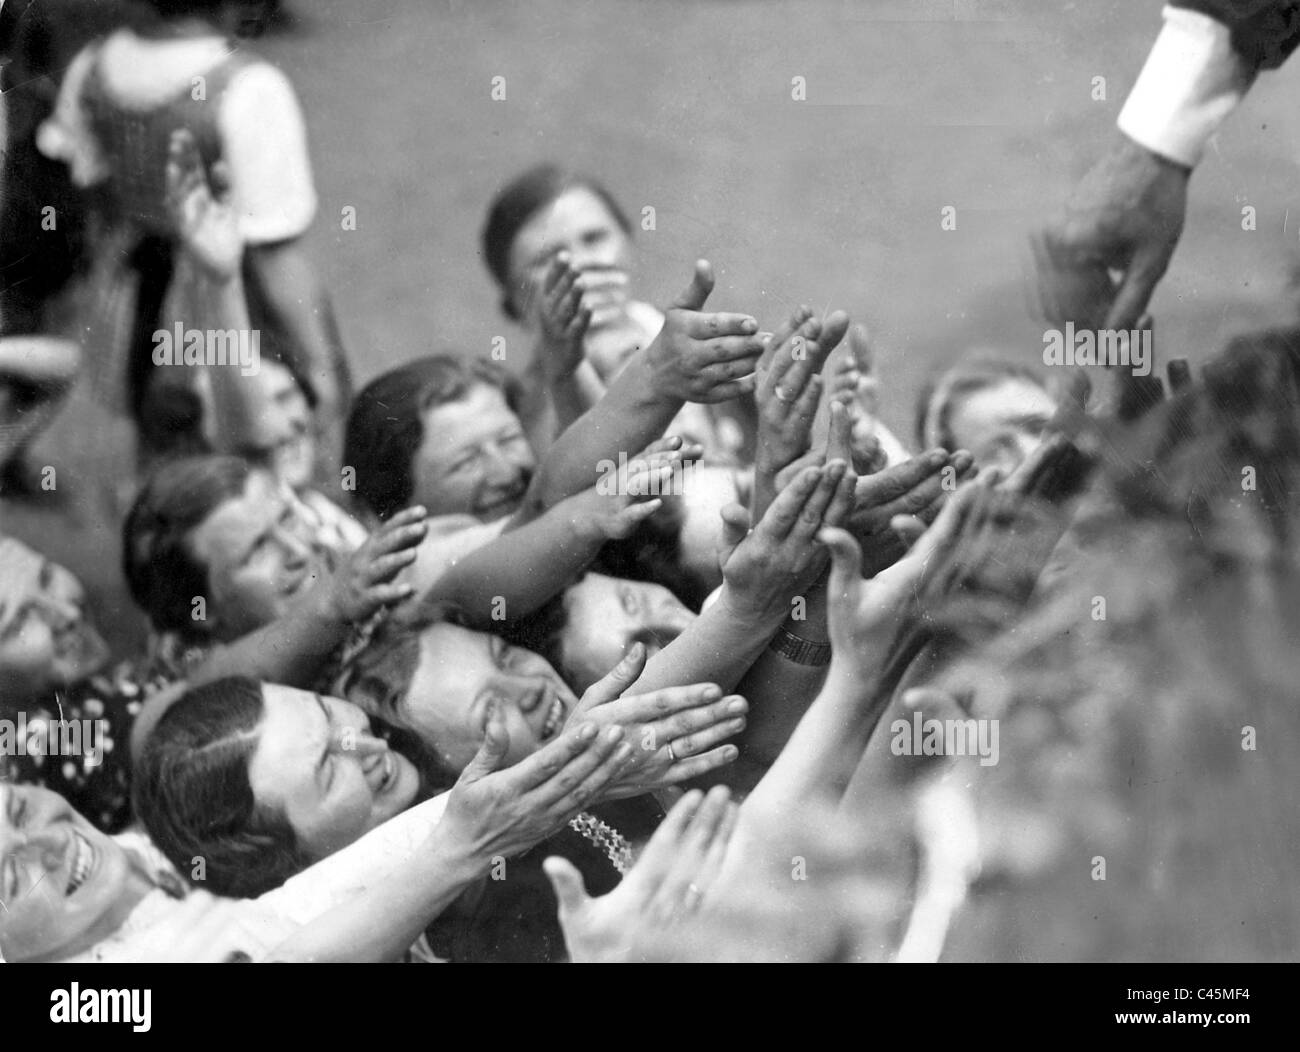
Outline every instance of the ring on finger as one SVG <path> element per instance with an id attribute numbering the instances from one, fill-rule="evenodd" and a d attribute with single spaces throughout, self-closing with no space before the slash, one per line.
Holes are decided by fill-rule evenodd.
<path id="1" fill-rule="evenodd" d="M 684 898 L 683 906 L 689 911 L 697 908 L 704 892 L 694 883 L 690 883 L 687 888 Z"/>
<path id="2" fill-rule="evenodd" d="M 672 763 L 676 763 L 678 758 L 675 753 L 672 742 L 667 743 L 667 749 L 671 764 Z"/>
<path id="3" fill-rule="evenodd" d="M 776 399 L 783 403 L 789 403 L 793 401 L 792 396 L 786 392 L 784 388 L 780 385 L 776 385 L 773 390 L 773 394 Z"/>

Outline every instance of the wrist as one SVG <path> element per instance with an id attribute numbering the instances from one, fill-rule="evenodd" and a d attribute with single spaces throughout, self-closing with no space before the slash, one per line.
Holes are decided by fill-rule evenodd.
<path id="1" fill-rule="evenodd" d="M 476 847 L 465 838 L 448 829 L 445 819 L 436 826 L 427 839 L 426 846 L 431 854 L 445 869 L 450 879 L 456 882 L 468 884 L 486 874 L 491 867 L 493 858 L 502 852 L 492 850 L 491 843 Z"/>
<path id="2" fill-rule="evenodd" d="M 747 596 L 745 592 L 725 579 L 713 608 L 730 623 L 743 628 L 765 633 L 771 631 L 780 624 L 783 615 L 787 613 L 786 607 L 775 603 L 767 604 L 760 600 Z"/>
<path id="3" fill-rule="evenodd" d="M 1118 127 L 1127 137 L 1150 152 L 1189 169 L 1195 167 L 1214 132 L 1244 98 L 1255 73 L 1233 48 L 1229 26 L 1196 11 L 1170 7 L 1165 9 L 1164 24 L 1118 118 Z"/>

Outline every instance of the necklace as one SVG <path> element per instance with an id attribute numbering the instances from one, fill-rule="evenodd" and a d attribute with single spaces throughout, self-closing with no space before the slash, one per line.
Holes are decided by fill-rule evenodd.
<path id="1" fill-rule="evenodd" d="M 625 875 L 632 865 L 632 849 L 626 838 L 616 830 L 603 821 L 586 812 L 581 812 L 568 822 L 569 826 L 605 853 L 610 862 L 620 875 Z"/>

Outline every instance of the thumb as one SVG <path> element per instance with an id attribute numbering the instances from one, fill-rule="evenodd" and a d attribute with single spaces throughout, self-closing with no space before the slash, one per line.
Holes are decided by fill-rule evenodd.
<path id="1" fill-rule="evenodd" d="M 817 539 L 830 550 L 832 563 L 829 581 L 829 596 L 833 599 L 850 595 L 861 581 L 862 559 L 861 549 L 852 535 L 841 529 L 826 526 L 818 532 Z"/>
<path id="2" fill-rule="evenodd" d="M 691 283 L 677 298 L 672 305 L 676 308 L 697 311 L 701 310 L 714 287 L 714 277 L 711 265 L 707 260 L 700 259 L 696 261 Z"/>
<path id="3" fill-rule="evenodd" d="M 749 513 L 743 506 L 733 503 L 723 507 L 720 512 L 722 527 L 717 544 L 717 550 L 720 561 L 725 562 L 732 552 L 747 536 L 751 527 L 751 519 Z"/>
<path id="4" fill-rule="evenodd" d="M 559 856 L 550 856 L 543 861 L 543 869 L 549 879 L 559 904 L 559 909 L 562 914 L 571 914 L 581 909 L 588 899 L 582 874 L 571 862 Z"/>
<path id="5" fill-rule="evenodd" d="M 459 780 L 460 784 L 475 782 L 498 770 L 502 767 L 509 748 L 510 741 L 499 705 L 492 701 L 489 710 L 484 739 L 477 753 L 464 770 Z"/>
<path id="6" fill-rule="evenodd" d="M 623 658 L 613 669 L 584 692 L 579 709 L 584 712 L 594 706 L 612 701 L 620 697 L 640 676 L 646 664 L 647 652 L 644 644 L 638 642 L 633 644 Z"/>
<path id="7" fill-rule="evenodd" d="M 869 331 L 865 325 L 859 323 L 852 326 L 849 333 L 850 346 L 853 359 L 859 372 L 865 375 L 871 375 L 874 365 L 874 355 Z"/>
<path id="8" fill-rule="evenodd" d="M 1168 258 L 1158 251 L 1148 250 L 1137 255 L 1125 272 L 1121 286 L 1107 315 L 1105 327 L 1110 330 L 1130 330 L 1137 327 L 1139 320 L 1143 315 L 1156 286 L 1164 274 L 1168 263 Z"/>

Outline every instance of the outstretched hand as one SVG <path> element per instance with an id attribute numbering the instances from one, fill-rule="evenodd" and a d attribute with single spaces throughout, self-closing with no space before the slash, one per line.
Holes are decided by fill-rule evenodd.
<path id="1" fill-rule="evenodd" d="M 571 960 L 586 963 L 616 963 L 631 960 L 636 943 L 666 935 L 691 917 L 707 898 L 725 859 L 726 851 L 737 822 L 738 810 L 725 787 L 715 787 L 706 795 L 694 789 L 680 799 L 653 834 L 635 865 L 614 891 L 597 899 L 587 894 L 582 876 L 572 864 L 559 856 L 546 859 L 543 866 L 559 901 L 559 918 Z"/>
<path id="2" fill-rule="evenodd" d="M 1167 267 L 1183 231 L 1190 169 L 1156 155 L 1121 134 L 1118 142 L 1080 181 L 1062 216 L 1035 237 L 1033 243 L 1040 302 L 1047 321 L 1061 326 L 1070 321 L 1083 327 L 1128 330 L 1135 328 Z M 1113 281 L 1111 271 L 1122 276 Z"/>
<path id="3" fill-rule="evenodd" d="M 698 260 L 690 284 L 667 311 L 663 328 L 646 352 L 654 389 L 660 396 L 693 402 L 714 403 L 723 402 L 754 390 L 756 382 L 754 372 L 764 348 L 755 318 L 744 314 L 704 312 L 704 305 L 714 286 L 713 270 L 706 260 Z"/>

